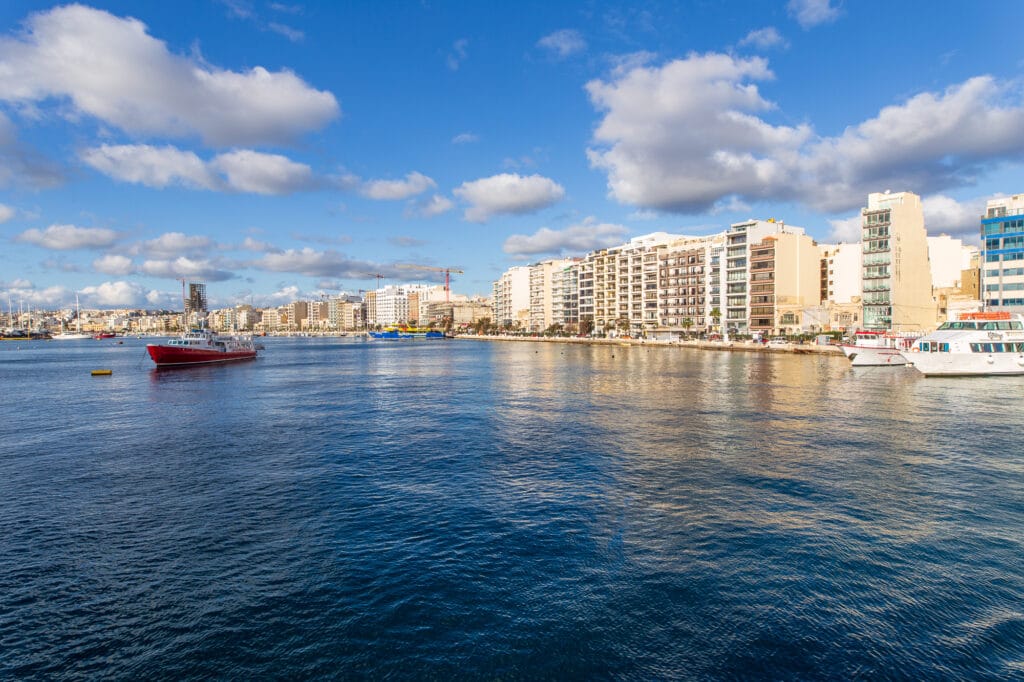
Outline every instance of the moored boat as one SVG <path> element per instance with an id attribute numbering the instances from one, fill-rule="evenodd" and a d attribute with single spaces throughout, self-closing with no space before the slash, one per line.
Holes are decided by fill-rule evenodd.
<path id="1" fill-rule="evenodd" d="M 846 357 L 851 360 L 851 366 L 900 366 L 908 364 L 904 353 L 909 350 L 917 339 L 917 335 L 899 334 L 890 332 L 864 330 L 855 332 L 851 342 L 839 345 Z"/>
<path id="2" fill-rule="evenodd" d="M 441 339 L 445 338 L 445 334 L 441 331 L 420 327 L 399 325 L 386 327 L 381 331 L 367 331 L 370 337 L 376 339 Z"/>
<path id="3" fill-rule="evenodd" d="M 204 329 L 193 329 L 179 337 L 160 344 L 147 344 L 147 352 L 158 367 L 174 367 L 231 362 L 257 358 L 257 347 L 250 336 L 228 336 Z"/>
<path id="4" fill-rule="evenodd" d="M 918 339 L 912 351 L 907 354 L 909 362 L 925 376 L 959 376 L 1024 375 L 1024 315 L 1003 311 L 964 313 L 956 320 L 945 322 L 934 332 Z"/>

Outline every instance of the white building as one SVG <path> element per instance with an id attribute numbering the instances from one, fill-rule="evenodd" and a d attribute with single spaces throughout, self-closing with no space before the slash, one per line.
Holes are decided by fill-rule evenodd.
<path id="1" fill-rule="evenodd" d="M 518 321 L 529 319 L 530 299 L 530 266 L 517 266 L 509 269 L 493 284 L 493 301 L 494 323 L 500 326 L 512 326 Z"/>
<path id="2" fill-rule="evenodd" d="M 823 302 L 842 304 L 847 304 L 860 299 L 862 295 L 862 265 L 863 247 L 861 242 L 832 245 L 822 245 L 822 257 L 825 262 L 825 295 Z"/>
<path id="3" fill-rule="evenodd" d="M 971 268 L 972 259 L 978 254 L 978 248 L 971 245 L 966 245 L 959 239 L 944 235 L 927 237 L 929 259 L 931 267 L 932 286 L 937 289 L 954 288 L 960 288 L 962 272 Z"/>

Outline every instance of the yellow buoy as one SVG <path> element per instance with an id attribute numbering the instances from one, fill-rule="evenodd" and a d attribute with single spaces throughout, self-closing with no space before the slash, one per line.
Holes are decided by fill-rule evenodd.
<path id="1" fill-rule="evenodd" d="M 108 376 L 112 374 L 112 369 L 98 369 L 96 370 L 92 370 L 91 375 L 94 376 Z"/>

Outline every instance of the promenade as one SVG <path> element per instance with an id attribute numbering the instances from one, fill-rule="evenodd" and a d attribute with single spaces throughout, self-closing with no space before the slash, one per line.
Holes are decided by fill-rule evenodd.
<path id="1" fill-rule="evenodd" d="M 841 347 L 834 345 L 826 345 L 790 343 L 783 346 L 769 346 L 768 344 L 750 341 L 722 341 L 690 340 L 676 341 L 624 338 L 535 337 L 529 336 L 459 334 L 454 338 L 459 339 L 490 341 L 546 343 L 560 343 L 590 345 L 632 346 L 655 347 L 677 347 L 712 351 L 835 355 L 842 356 Z"/>

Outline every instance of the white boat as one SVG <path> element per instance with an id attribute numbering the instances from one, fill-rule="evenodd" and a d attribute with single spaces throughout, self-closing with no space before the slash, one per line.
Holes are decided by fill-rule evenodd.
<path id="1" fill-rule="evenodd" d="M 1024 315 L 1001 311 L 992 312 L 964 313 L 958 320 L 945 322 L 934 332 L 920 338 L 907 356 L 915 368 L 926 376 L 974 376 L 997 375 L 1024 375 Z"/>
<path id="2" fill-rule="evenodd" d="M 903 366 L 908 362 L 904 354 L 912 347 L 918 335 L 901 334 L 889 332 L 864 330 L 855 332 L 851 343 L 839 344 L 846 357 L 851 360 L 852 366 Z"/>

